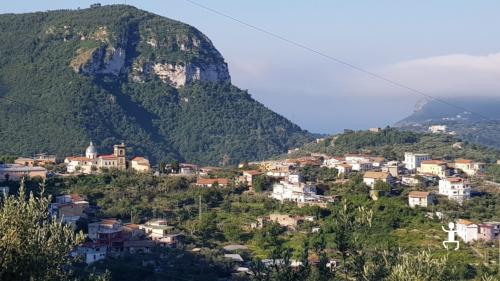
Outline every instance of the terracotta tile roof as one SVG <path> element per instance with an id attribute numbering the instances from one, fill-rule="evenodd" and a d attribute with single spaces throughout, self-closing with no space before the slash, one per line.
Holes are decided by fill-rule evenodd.
<path id="1" fill-rule="evenodd" d="M 464 159 L 457 159 L 453 162 L 461 164 L 468 164 L 472 163 L 472 160 Z"/>
<path id="2" fill-rule="evenodd" d="M 382 179 L 385 179 L 389 177 L 391 175 L 387 172 L 381 172 L 369 171 L 364 174 L 364 178 Z"/>
<path id="3" fill-rule="evenodd" d="M 255 170 L 247 170 L 242 172 L 244 173 L 242 174 L 248 174 L 254 176 L 262 174 L 262 172 Z"/>
<path id="4" fill-rule="evenodd" d="M 102 159 L 109 160 L 115 160 L 118 158 L 115 155 L 111 154 L 109 155 L 99 155 L 98 157 Z"/>
<path id="5" fill-rule="evenodd" d="M 427 164 L 440 165 L 444 165 L 447 163 L 441 160 L 425 160 L 420 163 L 422 164 Z"/>
<path id="6" fill-rule="evenodd" d="M 195 184 L 202 185 L 212 185 L 217 182 L 220 185 L 228 185 L 229 181 L 228 179 L 222 178 L 211 179 L 209 178 L 198 178 L 197 183 Z"/>
<path id="7" fill-rule="evenodd" d="M 465 225 L 469 225 L 474 224 L 473 222 L 468 220 L 462 219 L 458 219 L 457 223 L 460 224 Z"/>
<path id="8" fill-rule="evenodd" d="M 426 198 L 429 196 L 429 192 L 419 191 L 412 191 L 409 193 L 409 197 Z"/>
<path id="9" fill-rule="evenodd" d="M 450 182 L 460 182 L 464 181 L 464 179 L 457 177 L 447 177 L 446 180 Z"/>
<path id="10" fill-rule="evenodd" d="M 375 162 L 381 162 L 385 161 L 385 158 L 383 157 L 371 157 L 370 159 Z"/>

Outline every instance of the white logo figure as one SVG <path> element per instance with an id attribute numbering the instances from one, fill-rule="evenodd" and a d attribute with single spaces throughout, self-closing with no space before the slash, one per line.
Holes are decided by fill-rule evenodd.
<path id="1" fill-rule="evenodd" d="M 443 244 L 444 248 L 448 250 L 448 244 L 456 244 L 455 251 L 459 249 L 459 241 L 455 240 L 455 233 L 457 232 L 455 228 L 455 224 L 452 222 L 451 222 L 448 224 L 449 230 L 446 230 L 443 225 L 442 227 L 443 231 L 447 232 L 448 234 L 448 240 L 444 241 L 443 240 Z"/>

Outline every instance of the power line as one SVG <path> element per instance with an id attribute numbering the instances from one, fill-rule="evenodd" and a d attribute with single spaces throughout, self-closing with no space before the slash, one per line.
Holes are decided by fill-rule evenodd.
<path id="1" fill-rule="evenodd" d="M 6 97 L 1 97 L 0 95 L 0 99 L 6 100 L 10 102 L 14 103 L 30 108 L 47 113 L 53 115 L 57 117 L 60 117 L 57 114 L 49 111 L 40 107 L 35 106 L 24 102 L 18 101 L 14 99 Z"/>
<path id="2" fill-rule="evenodd" d="M 308 51 L 325 58 L 348 67 L 372 77 L 373 78 L 380 80 L 410 92 L 439 102 L 454 108 L 474 114 L 484 119 L 489 120 L 490 118 L 476 112 L 474 112 L 463 107 L 433 96 L 424 92 L 388 78 L 376 73 L 355 65 L 346 61 L 324 53 L 313 48 L 275 33 L 236 18 L 212 8 L 191 0 L 183 0 L 186 2 L 203 9 L 236 22 L 240 24 L 273 37 L 289 44 Z"/>

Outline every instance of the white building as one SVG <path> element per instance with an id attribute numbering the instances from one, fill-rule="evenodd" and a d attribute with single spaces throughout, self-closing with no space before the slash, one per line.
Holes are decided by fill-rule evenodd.
<path id="1" fill-rule="evenodd" d="M 422 183 L 421 179 L 413 175 L 409 175 L 407 176 L 402 176 L 401 179 L 401 184 L 406 186 L 417 187 L 415 186 L 420 186 Z"/>
<path id="2" fill-rule="evenodd" d="M 150 169 L 150 164 L 149 160 L 143 157 L 134 157 L 130 162 L 130 167 L 134 170 L 138 172 L 148 172 Z"/>
<path id="3" fill-rule="evenodd" d="M 462 178 L 454 177 L 447 177 L 439 181 L 439 194 L 447 196 L 449 199 L 457 201 L 460 203 L 470 198 L 470 194 L 471 188 L 470 183 L 466 180 Z"/>
<path id="4" fill-rule="evenodd" d="M 345 163 L 345 158 L 337 157 L 332 157 L 330 158 L 325 158 L 323 162 L 322 166 L 329 168 L 336 168 L 336 166 L 340 164 Z"/>
<path id="5" fill-rule="evenodd" d="M 481 240 L 486 241 L 490 241 L 496 239 L 498 235 L 496 232 L 498 225 L 487 223 L 478 224 L 464 219 L 459 219 L 456 224 L 457 228 L 457 236 L 461 238 L 465 243 L 468 243 Z"/>
<path id="6" fill-rule="evenodd" d="M 348 154 L 346 155 L 345 156 L 345 161 L 349 163 L 358 162 L 370 162 L 371 159 L 370 156 L 359 154 Z"/>
<path id="7" fill-rule="evenodd" d="M 411 191 L 408 196 L 408 201 L 409 205 L 411 208 L 415 208 L 416 206 L 427 207 L 432 203 L 432 200 L 429 192 L 417 191 Z"/>
<path id="8" fill-rule="evenodd" d="M 406 169 L 413 172 L 419 167 L 420 167 L 422 161 L 429 160 L 432 158 L 429 154 L 420 154 L 409 152 L 405 152 L 404 158 L 405 157 L 404 163 Z"/>
<path id="9" fill-rule="evenodd" d="M 158 219 L 159 220 L 154 220 L 146 222 L 144 225 L 140 225 L 140 229 L 143 229 L 148 237 L 152 239 L 153 240 L 159 240 L 168 236 L 171 231 L 172 231 L 173 227 L 168 225 L 167 221 L 166 220 Z"/>
<path id="10" fill-rule="evenodd" d="M 445 133 L 447 130 L 447 126 L 445 125 L 433 125 L 428 128 L 429 132 L 434 133 Z"/>
<path id="11" fill-rule="evenodd" d="M 349 165 L 351 165 L 353 171 L 364 172 L 368 171 L 374 168 L 371 161 L 358 161 L 354 162 L 354 161 L 352 162 L 348 162 Z"/>
<path id="12" fill-rule="evenodd" d="M 363 178 L 363 182 L 368 186 L 372 188 L 374 187 L 376 182 L 379 181 L 386 182 L 384 183 L 392 184 L 392 178 L 389 172 L 381 172 L 369 171 L 364 174 Z"/>
<path id="13" fill-rule="evenodd" d="M 273 185 L 273 191 L 271 197 L 277 200 L 282 201 L 306 202 L 315 199 L 316 195 L 316 186 L 307 184 L 303 182 L 299 175 L 294 174 L 289 175 L 287 180 L 277 183 Z"/>
<path id="14" fill-rule="evenodd" d="M 103 168 L 109 169 L 113 168 L 121 170 L 126 170 L 125 146 L 123 143 L 118 145 L 114 145 L 113 154 L 107 155 L 98 155 L 95 147 L 91 141 L 90 144 L 86 149 L 85 156 L 67 157 L 65 158 L 64 162 L 67 166 L 67 172 L 70 173 L 78 172 L 86 174 L 90 174 L 96 172 Z"/>
<path id="15" fill-rule="evenodd" d="M 80 256 L 82 257 L 85 263 L 89 265 L 97 261 L 102 260 L 106 258 L 107 251 L 107 247 L 104 245 L 100 245 L 96 243 L 90 242 L 77 247 L 76 250 L 71 253 L 72 257 Z"/>
<path id="16" fill-rule="evenodd" d="M 474 176 L 478 174 L 483 173 L 485 170 L 486 164 L 481 162 L 476 162 L 471 160 L 465 159 L 456 159 L 454 162 L 454 168 L 459 171 L 463 172 L 469 176 Z"/>

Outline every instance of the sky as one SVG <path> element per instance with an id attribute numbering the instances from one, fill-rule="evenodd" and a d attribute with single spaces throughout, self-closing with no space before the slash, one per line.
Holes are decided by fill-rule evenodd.
<path id="1" fill-rule="evenodd" d="M 480 1 L 458 0 L 426 1 L 385 0 L 367 1 L 348 0 L 344 1 L 324 0 L 307 1 L 289 0 L 261 0 L 245 1 L 223 0 L 191 0 L 298 43 L 427 94 L 444 100 L 457 96 L 500 96 L 500 35 L 498 30 L 500 1 Z M 290 44 L 194 5 L 185 0 L 99 1 L 103 4 L 127 4 L 195 26 L 209 37 L 228 63 L 233 84 L 248 91 L 257 100 L 311 132 L 320 133 L 336 133 L 346 128 L 363 129 L 390 125 L 412 113 L 416 105 L 426 101 L 422 96 L 380 80 L 311 52 Z M 49 1 L 21 0 L 2 3 L 0 13 L 18 13 L 73 8 L 85 8 L 96 1 L 53 0 Z"/>

